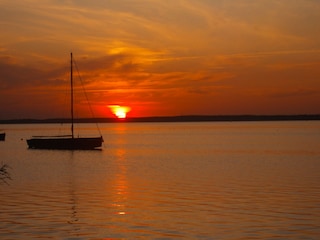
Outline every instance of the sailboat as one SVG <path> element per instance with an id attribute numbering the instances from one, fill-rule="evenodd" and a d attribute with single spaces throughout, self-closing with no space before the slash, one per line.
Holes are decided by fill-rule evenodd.
<path id="1" fill-rule="evenodd" d="M 71 97 L 71 135 L 49 136 L 34 136 L 30 139 L 27 139 L 27 143 L 29 148 L 34 149 L 53 149 L 80 150 L 90 150 L 102 147 L 103 138 L 102 136 L 96 137 L 74 137 L 74 111 L 73 102 L 74 98 L 73 93 L 73 59 L 72 52 L 70 55 L 71 59 L 70 63 L 71 63 L 70 75 Z"/>

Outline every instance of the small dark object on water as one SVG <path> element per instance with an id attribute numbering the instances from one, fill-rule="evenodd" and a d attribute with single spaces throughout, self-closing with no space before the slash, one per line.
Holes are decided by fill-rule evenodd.
<path id="1" fill-rule="evenodd" d="M 5 141 L 5 138 L 6 134 L 7 133 L 3 132 L 1 133 L 0 134 L 0 141 Z"/>

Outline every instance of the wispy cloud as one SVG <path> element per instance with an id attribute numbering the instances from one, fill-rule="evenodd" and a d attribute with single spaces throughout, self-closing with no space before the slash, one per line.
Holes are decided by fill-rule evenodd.
<path id="1" fill-rule="evenodd" d="M 182 109 L 187 113 L 192 113 L 197 106 L 188 108 L 192 101 L 207 107 L 211 113 L 223 112 L 223 107 L 210 107 L 210 102 L 219 101 L 224 104 L 226 111 L 238 111 L 237 103 L 243 102 L 243 110 L 256 109 L 250 101 L 265 101 L 274 104 L 276 90 L 291 89 L 293 93 L 299 94 L 298 89 L 314 89 L 314 96 L 318 96 L 319 85 L 318 81 L 320 73 L 318 69 L 320 46 L 320 5 L 319 1 L 263 0 L 259 1 L 243 0 L 183 0 L 179 1 L 147 0 L 71 1 L 51 0 L 47 1 L 23 0 L 12 1 L 4 0 L 0 2 L 0 20 L 2 36 L 0 42 L 1 96 L 10 96 L 5 102 L 12 101 L 12 108 L 21 101 L 23 94 L 33 93 L 33 99 L 53 98 L 53 92 L 61 91 L 68 80 L 69 51 L 73 51 L 83 80 L 91 96 L 97 105 L 107 105 L 112 102 L 129 103 L 144 106 L 166 109 Z M 305 99 L 305 105 L 310 105 L 310 100 Z M 184 101 L 189 102 L 186 106 L 182 106 Z"/>

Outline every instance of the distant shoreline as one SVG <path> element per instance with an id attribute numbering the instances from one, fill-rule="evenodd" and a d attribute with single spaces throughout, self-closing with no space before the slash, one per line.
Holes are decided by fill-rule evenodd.
<path id="1" fill-rule="evenodd" d="M 314 114 L 312 115 L 193 115 L 171 116 L 164 116 L 142 117 L 138 117 L 122 119 L 110 118 L 83 118 L 75 119 L 74 122 L 79 123 L 100 123 L 135 122 L 220 122 L 243 121 L 303 121 L 310 120 L 308 121 L 320 120 L 320 114 Z M 60 118 L 51 118 L 49 119 L 18 119 L 0 120 L 0 124 L 30 124 L 53 123 L 70 123 L 70 119 Z"/>

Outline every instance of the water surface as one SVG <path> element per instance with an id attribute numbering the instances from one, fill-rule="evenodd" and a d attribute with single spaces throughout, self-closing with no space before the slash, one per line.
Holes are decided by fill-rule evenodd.
<path id="1" fill-rule="evenodd" d="M 0 239 L 7 239 L 173 239 L 317 239 L 320 235 L 320 121 L 300 121 L 296 122 L 172 123 L 116 123 L 99 125 L 105 141 L 102 151 L 76 151 L 34 150 L 28 149 L 25 139 L 33 135 L 55 135 L 61 131 L 65 131 L 65 126 L 45 124 L 37 125 L 3 125 L 7 133 L 6 142 L 0 142 L 1 161 L 9 165 L 12 179 L 8 184 L 0 184 Z M 96 134 L 95 125 L 83 124 L 78 126 L 80 134 L 89 135 Z"/>

